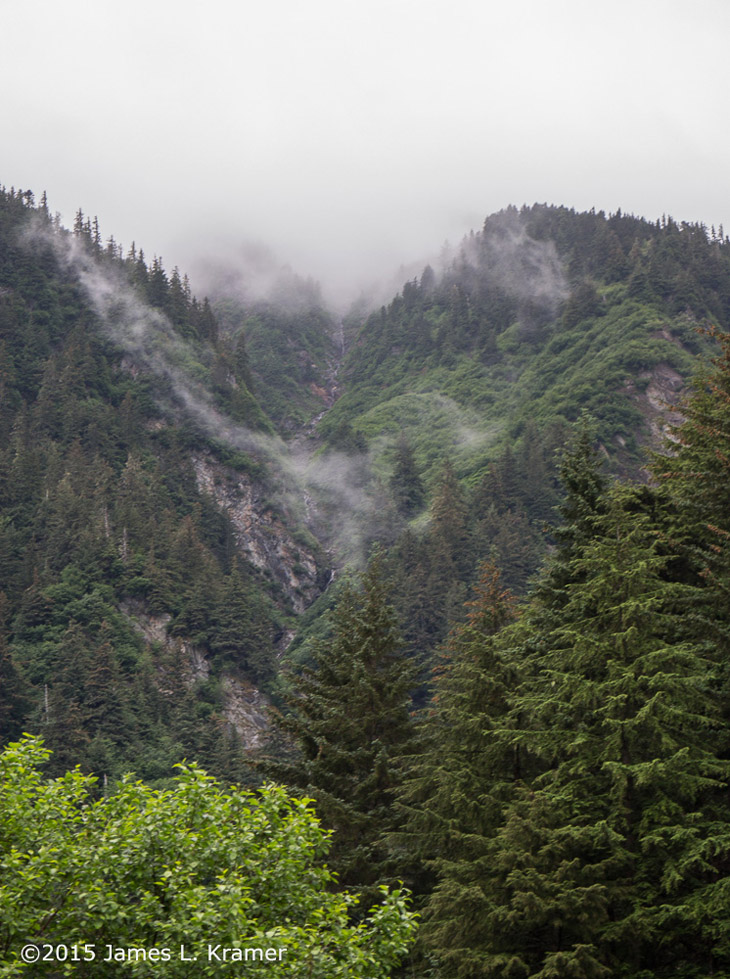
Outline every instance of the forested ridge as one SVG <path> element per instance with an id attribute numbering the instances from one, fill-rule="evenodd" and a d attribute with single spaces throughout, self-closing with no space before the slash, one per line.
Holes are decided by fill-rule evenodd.
<path id="1" fill-rule="evenodd" d="M 183 275 L 131 247 L 126 254 L 80 211 L 69 232 L 27 193 L 3 191 L 0 197 L 0 574 L 0 735 L 5 744 L 29 729 L 53 751 L 45 771 L 57 776 L 76 765 L 98 777 L 72 790 L 114 800 L 119 777 L 129 769 L 154 786 L 143 806 L 177 805 L 165 793 L 177 761 L 194 758 L 228 784 L 272 777 L 309 799 L 330 835 L 328 863 L 349 898 L 331 911 L 345 942 L 355 943 L 384 887 L 407 886 L 421 922 L 404 974 L 427 977 L 639 979 L 730 975 L 730 705 L 728 684 L 730 560 L 730 246 L 721 229 L 541 206 L 503 211 L 358 327 L 340 366 L 333 322 L 308 286 L 300 307 L 197 301 Z M 126 351 L 90 293 L 58 248 L 70 242 L 182 338 L 175 370 L 205 391 L 205 409 L 262 438 L 294 437 L 323 401 L 318 381 L 337 375 L 342 394 L 321 420 L 312 456 L 382 506 L 363 543 L 375 546 L 363 572 L 339 568 L 327 590 L 331 560 L 277 497 L 276 472 L 266 454 L 216 438 L 183 395 L 176 373 Z M 248 558 L 230 502 L 245 480 L 267 502 L 247 520 L 289 521 L 299 545 L 296 594 Z M 268 694 L 278 707 L 264 749 L 244 746 L 226 705 L 231 681 Z M 407 942 L 405 919 L 388 898 L 394 937 L 382 954 L 389 970 Z M 235 805 L 187 768 L 178 792 L 209 791 L 213 807 Z M 321 597 L 302 589 L 310 554 Z M 686 390 L 672 414 L 660 398 Z M 36 806 L 53 790 L 33 781 Z M 276 360 L 298 366 L 277 380 Z"/>
<path id="2" fill-rule="evenodd" d="M 26 196 L 4 192 L 0 204 L 0 354 L 2 385 L 0 453 L 3 705 L 1 723 L 4 740 L 26 729 L 44 733 L 57 772 L 76 762 L 112 778 L 133 767 L 142 777 L 165 778 L 182 758 L 196 756 L 217 772 L 243 778 L 239 746 L 222 717 L 221 668 L 227 667 L 244 680 L 264 687 L 275 675 L 276 641 L 284 627 L 281 594 L 236 548 L 231 524 L 198 485 L 192 459 L 200 455 L 219 463 L 222 471 L 266 481 L 261 461 L 207 437 L 181 413 L 173 375 L 164 377 L 127 353 L 101 325 L 90 298 L 53 243 L 71 242 L 141 301 L 143 311 L 162 314 L 185 344 L 186 371 L 203 381 L 224 416 L 255 430 L 271 431 L 252 393 L 245 347 L 224 341 L 207 300 L 199 303 L 176 268 L 169 276 L 157 257 L 149 264 L 133 245 L 125 257 L 112 239 L 102 244 L 97 225 L 79 213 L 72 233 L 56 227 L 44 204 L 34 209 Z M 135 612 L 157 622 L 172 642 L 144 643 Z M 189 651 L 191 643 L 205 652 L 205 673 L 194 674 Z"/>

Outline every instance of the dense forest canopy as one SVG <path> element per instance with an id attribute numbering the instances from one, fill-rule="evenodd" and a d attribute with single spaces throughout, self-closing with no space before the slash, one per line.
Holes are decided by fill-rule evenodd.
<path id="1" fill-rule="evenodd" d="M 426 977 L 686 979 L 730 973 L 728 619 L 730 515 L 730 243 L 721 229 L 539 205 L 499 212 L 377 311 L 335 319 L 312 284 L 289 277 L 285 303 L 220 294 L 199 301 L 185 276 L 132 245 L 126 252 L 80 210 L 70 231 L 27 191 L 0 192 L 0 740 L 40 735 L 51 754 L 26 740 L 3 757 L 7 779 L 27 778 L 0 859 L 15 876 L 2 917 L 4 940 L 45 920 L 56 885 L 33 875 L 44 843 L 26 832 L 53 800 L 53 845 L 62 875 L 78 875 L 88 859 L 78 832 L 110 833 L 121 810 L 195 822 L 190 792 L 221 813 L 248 806 L 241 832 L 258 811 L 297 824 L 323 854 L 322 831 L 296 798 L 309 797 L 330 836 L 329 864 L 339 883 L 295 853 L 295 886 L 318 880 L 333 899 L 318 910 L 353 953 L 330 974 L 386 975 L 411 932 L 402 904 L 381 889 L 406 884 L 422 918 L 410 974 Z M 63 912 L 83 930 L 100 893 L 81 888 Z M 187 921 L 193 899 L 219 907 L 192 871 L 176 923 Z M 360 963 L 369 928 L 383 929 L 382 957 Z M 140 878 L 139 887 L 168 909 L 173 897 Z M 267 772 L 290 788 L 259 790 Z M 177 781 L 175 766 L 188 758 L 212 773 L 188 767 Z M 369 554 L 358 573 L 344 557 Z M 103 900 L 121 900 L 116 880 Z M 277 842 L 271 861 L 290 859 Z M 122 781 L 132 769 L 144 782 Z"/>
<path id="2" fill-rule="evenodd" d="M 27 196 L 3 192 L 0 210 L 0 350 L 2 386 L 0 457 L 3 665 L 15 677 L 3 693 L 11 707 L 0 720 L 4 739 L 24 728 L 43 732 L 59 772 L 75 762 L 112 777 L 133 766 L 145 778 L 163 777 L 186 756 L 196 756 L 218 771 L 241 776 L 240 751 L 223 719 L 220 670 L 224 663 L 246 682 L 264 685 L 274 677 L 277 638 L 285 627 L 275 581 L 265 578 L 236 547 L 232 526 L 200 486 L 194 459 L 217 461 L 245 479 L 263 472 L 259 461 L 212 439 L 182 417 L 174 373 L 154 370 L 144 350 L 132 355 L 118 342 L 113 315 L 124 326 L 131 295 L 158 331 L 147 341 L 171 344 L 177 335 L 184 342 L 174 351 L 190 361 L 178 367 L 206 387 L 213 407 L 234 421 L 262 431 L 269 425 L 251 393 L 245 348 L 220 336 L 208 301 L 199 302 L 177 270 L 168 276 L 158 258 L 149 263 L 133 245 L 125 257 L 111 238 L 104 246 L 96 225 L 78 213 L 73 233 L 55 226 L 44 205 L 33 209 Z M 73 267 L 74 248 L 95 265 L 101 284 L 114 283 L 116 307 L 102 323 L 88 286 Z M 187 651 L 191 642 L 204 648 L 208 659 L 196 676 Z M 160 633 L 151 646 L 139 628 L 140 618 Z"/>

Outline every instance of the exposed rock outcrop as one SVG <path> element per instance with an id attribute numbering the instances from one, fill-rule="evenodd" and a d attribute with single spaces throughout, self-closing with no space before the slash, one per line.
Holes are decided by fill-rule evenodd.
<path id="1" fill-rule="evenodd" d="M 667 437 L 671 437 L 671 428 L 682 423 L 683 417 L 676 408 L 685 390 L 685 379 L 673 368 L 665 363 L 661 363 L 638 375 L 638 383 L 630 380 L 623 386 L 638 406 L 644 421 L 644 436 L 642 440 L 653 450 L 661 450 Z"/>
<path id="2" fill-rule="evenodd" d="M 169 613 L 151 614 L 139 600 L 127 599 L 121 604 L 120 609 L 129 620 L 136 631 L 141 634 L 148 645 L 158 645 L 168 653 L 177 653 L 180 662 L 186 664 L 189 672 L 184 678 L 189 685 L 205 679 L 209 676 L 210 668 L 205 656 L 205 652 L 198 646 L 179 636 L 171 636 L 167 630 L 172 617 Z"/>
<path id="3" fill-rule="evenodd" d="M 294 538 L 289 530 L 269 502 L 248 476 L 224 466 L 208 456 L 196 455 L 192 460 L 199 490 L 209 495 L 232 522 L 237 548 L 256 568 L 270 572 L 283 589 L 295 613 L 302 613 L 319 594 L 318 569 L 314 554 Z"/>
<path id="4" fill-rule="evenodd" d="M 269 723 L 267 712 L 269 701 L 263 693 L 251 684 L 226 676 L 223 680 L 224 709 L 223 714 L 226 720 L 236 731 L 246 749 L 255 749 L 261 747 L 264 742 Z"/>
<path id="5" fill-rule="evenodd" d="M 207 679 L 210 674 L 210 666 L 202 648 L 181 637 L 171 636 L 167 630 L 172 617 L 167 613 L 155 614 L 149 612 L 142 601 L 129 599 L 121 604 L 120 609 L 149 646 L 163 649 L 183 671 L 183 681 L 189 686 Z M 256 749 L 263 744 L 269 724 L 267 709 L 269 704 L 268 697 L 250 683 L 224 674 L 222 681 L 222 713 L 225 720 L 236 732 L 246 750 Z M 158 687 L 164 693 L 171 694 L 173 689 L 165 668 L 158 662 Z"/>

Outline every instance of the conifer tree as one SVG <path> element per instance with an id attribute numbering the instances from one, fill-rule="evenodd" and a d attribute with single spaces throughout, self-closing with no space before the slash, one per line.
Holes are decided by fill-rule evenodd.
<path id="1" fill-rule="evenodd" d="M 708 587 L 706 610 L 702 625 L 722 647 L 726 657 L 730 655 L 730 491 L 730 336 L 713 329 L 710 333 L 720 344 L 720 351 L 709 369 L 699 374 L 688 397 L 680 407 L 685 420 L 672 432 L 672 441 L 668 443 L 669 456 L 656 456 L 652 467 L 654 474 L 677 507 L 677 518 L 671 531 L 676 549 L 684 554 Z"/>
<path id="2" fill-rule="evenodd" d="M 515 682 L 515 672 L 495 641 L 499 632 L 515 618 L 514 597 L 502 586 L 498 569 L 489 562 L 482 563 L 472 599 L 465 604 L 466 621 L 451 632 L 436 673 L 432 706 L 420 731 L 418 751 L 409 758 L 398 802 L 406 815 L 405 828 L 400 837 L 422 863 L 414 888 L 422 897 L 433 889 L 425 906 L 422 936 L 425 947 L 436 953 L 443 975 L 479 975 L 487 902 L 479 884 L 486 873 L 482 861 L 492 859 L 490 842 L 500 823 L 500 810 L 516 776 L 517 760 L 513 749 L 493 733 L 503 725 L 509 706 L 509 693 Z"/>
<path id="3" fill-rule="evenodd" d="M 466 500 L 451 463 L 448 459 L 442 468 L 431 508 L 432 521 L 430 535 L 432 547 L 438 552 L 438 557 L 444 573 L 456 574 L 470 570 L 471 556 L 468 520 L 468 510 Z"/>
<path id="4" fill-rule="evenodd" d="M 23 719 L 28 707 L 27 688 L 16 667 L 7 639 L 7 620 L 9 613 L 9 603 L 4 592 L 0 591 L 0 743 L 4 743 L 21 733 Z"/>
<path id="5" fill-rule="evenodd" d="M 402 642 L 393 608 L 387 602 L 388 587 L 382 575 L 380 558 L 373 558 L 358 587 L 347 583 L 332 614 L 332 636 L 315 647 L 315 668 L 304 669 L 294 677 L 294 693 L 289 702 L 290 713 L 278 720 L 278 726 L 290 735 L 299 751 L 296 760 L 276 772 L 311 795 L 324 825 L 334 830 L 330 862 L 344 885 L 368 888 L 368 900 L 377 896 L 371 886 L 392 879 L 399 869 L 388 850 L 386 836 L 396 827 L 393 801 L 397 783 L 396 763 L 413 737 L 410 710 L 411 665 L 403 655 Z"/>
<path id="6" fill-rule="evenodd" d="M 250 580 L 235 562 L 221 590 L 221 598 L 215 610 L 210 645 L 213 652 L 222 663 L 258 683 L 271 679 L 275 662 L 275 653 L 270 622 L 260 594 L 256 592 Z"/>
<path id="7" fill-rule="evenodd" d="M 527 778 L 508 803 L 483 865 L 483 943 L 446 974 L 529 977 L 689 977 L 729 968 L 730 925 L 717 922 L 727 888 L 730 824 L 725 801 L 730 783 L 727 729 L 721 719 L 717 694 L 717 665 L 707 644 L 694 643 L 678 610 L 686 607 L 688 586 L 666 581 L 668 559 L 648 518 L 633 508 L 633 490 L 617 490 L 609 496 L 604 513 L 595 517 L 593 535 L 570 564 L 565 604 L 546 641 L 533 649 L 527 681 L 515 697 L 501 737 L 537 759 L 543 770 Z"/>
<path id="8" fill-rule="evenodd" d="M 422 508 L 425 498 L 425 490 L 417 468 L 416 462 L 412 447 L 403 435 L 397 444 L 394 469 L 390 479 L 390 487 L 397 508 L 400 514 L 405 517 L 411 517 Z"/>
<path id="9" fill-rule="evenodd" d="M 594 446 L 595 434 L 592 420 L 583 414 L 577 425 L 572 437 L 560 455 L 559 476 L 565 496 L 556 509 L 561 522 L 552 530 L 557 546 L 545 571 L 537 583 L 536 592 L 542 606 L 547 610 L 561 607 L 566 597 L 566 586 L 573 581 L 576 571 L 573 563 L 580 553 L 582 548 L 593 536 L 596 517 L 604 512 L 608 480 L 603 472 L 602 461 Z"/>

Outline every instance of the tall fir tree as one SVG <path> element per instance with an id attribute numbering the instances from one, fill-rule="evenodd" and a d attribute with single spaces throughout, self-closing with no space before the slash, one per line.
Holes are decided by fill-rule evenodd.
<path id="1" fill-rule="evenodd" d="M 278 719 L 278 727 L 292 738 L 298 753 L 289 765 L 275 767 L 277 775 L 311 795 L 323 824 L 333 830 L 330 864 L 344 885 L 365 890 L 368 901 L 377 896 L 374 886 L 399 876 L 398 862 L 390 851 L 386 838 L 396 827 L 397 816 L 393 804 L 398 781 L 397 762 L 408 747 L 413 735 L 410 702 L 413 670 L 405 654 L 394 610 L 388 603 L 388 585 L 382 576 L 380 557 L 372 559 L 358 586 L 347 583 L 331 616 L 332 635 L 315 646 L 315 667 L 304 669 L 293 677 L 294 691 L 289 700 L 289 712 Z"/>
<path id="2" fill-rule="evenodd" d="M 513 749 L 493 737 L 494 729 L 502 726 L 509 707 L 509 692 L 516 682 L 513 668 L 494 642 L 499 632 L 515 618 L 515 598 L 502 586 L 498 569 L 489 562 L 482 563 L 472 599 L 465 604 L 465 621 L 451 632 L 435 672 L 433 699 L 419 730 L 417 748 L 406 761 L 398 803 L 404 813 L 404 827 L 398 838 L 417 858 L 417 874 L 413 886 L 423 907 L 422 958 L 436 954 L 443 976 L 479 974 L 479 949 L 484 937 L 485 899 L 480 889 L 484 858 L 491 859 L 490 842 L 500 821 L 500 788 L 508 794 L 506 783 L 515 780 Z M 475 955 L 478 961 L 474 972 L 470 963 Z"/>
<path id="3" fill-rule="evenodd" d="M 594 518 L 592 537 L 570 563 L 565 602 L 545 642 L 534 647 L 526 666 L 528 678 L 513 697 L 508 721 L 497 740 L 517 747 L 533 761 L 502 813 L 502 821 L 485 856 L 479 888 L 483 896 L 482 945 L 469 947 L 471 970 L 446 974 L 542 978 L 570 975 L 579 979 L 698 976 L 728 969 L 730 932 L 724 907 L 730 851 L 730 823 L 725 804 L 730 783 L 727 726 L 722 722 L 717 691 L 718 667 L 711 644 L 694 642 L 681 613 L 692 599 L 687 586 L 666 580 L 668 557 L 650 520 L 635 508 L 632 489 L 611 492 L 605 512 Z"/>
<path id="4" fill-rule="evenodd" d="M 721 648 L 726 662 L 730 662 L 730 516 L 730 335 L 713 329 L 709 333 L 719 344 L 719 352 L 710 365 L 698 375 L 687 398 L 679 406 L 684 419 L 672 432 L 667 445 L 668 454 L 654 457 L 652 472 L 676 507 L 676 516 L 670 530 L 675 548 L 708 586 L 700 629 L 710 633 Z"/>
<path id="5" fill-rule="evenodd" d="M 397 444 L 394 467 L 389 484 L 392 495 L 399 513 L 403 516 L 408 518 L 413 516 L 423 507 L 425 500 L 425 489 L 419 474 L 413 449 L 405 436 L 401 436 Z"/>

